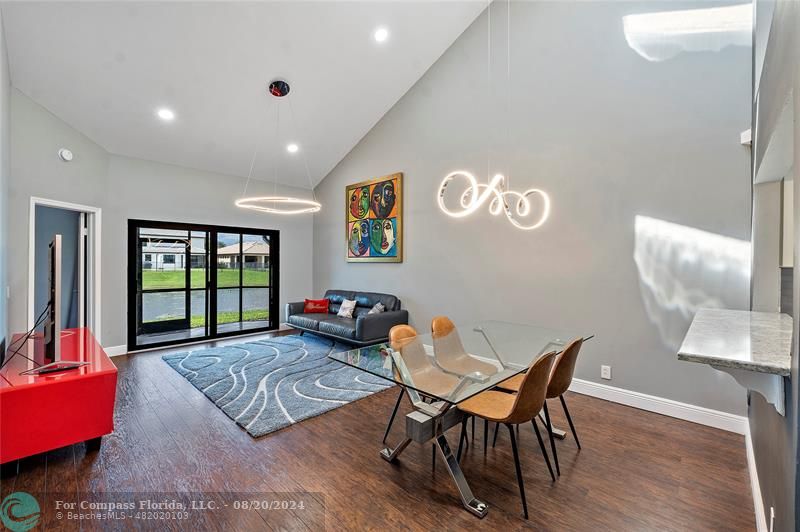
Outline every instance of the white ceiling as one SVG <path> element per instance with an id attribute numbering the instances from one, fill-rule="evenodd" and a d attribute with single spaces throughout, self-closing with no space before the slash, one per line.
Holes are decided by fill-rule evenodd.
<path id="1" fill-rule="evenodd" d="M 270 181 L 277 172 L 279 182 L 308 188 L 309 182 L 300 154 L 289 155 L 284 148 L 290 141 L 298 143 L 307 158 L 312 181 L 318 183 L 422 75 L 485 8 L 485 1 L 414 2 L 410 1 L 326 2 L 169 2 L 159 3 L 11 2 L 2 4 L 12 85 L 112 153 L 227 174 L 247 176 L 255 146 L 259 148 L 253 177 Z M 276 143 L 275 99 L 265 94 L 268 81 L 279 76 L 289 80 L 296 123 L 293 127 L 288 103 L 280 101 L 281 135 Z M 154 115 L 162 105 L 175 110 L 176 120 L 165 124 Z M 389 40 L 379 46 L 371 35 L 381 24 L 390 30 Z"/>

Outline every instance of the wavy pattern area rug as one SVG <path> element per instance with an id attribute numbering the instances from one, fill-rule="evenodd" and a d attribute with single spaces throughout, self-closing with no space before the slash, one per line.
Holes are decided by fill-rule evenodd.
<path id="1" fill-rule="evenodd" d="M 162 356 L 164 361 L 201 391 L 227 415 L 254 437 L 262 436 L 303 420 L 310 418 L 386 389 L 392 386 L 390 382 L 327 358 L 328 353 L 349 350 L 347 346 L 313 337 L 286 336 L 245 343 Z"/>

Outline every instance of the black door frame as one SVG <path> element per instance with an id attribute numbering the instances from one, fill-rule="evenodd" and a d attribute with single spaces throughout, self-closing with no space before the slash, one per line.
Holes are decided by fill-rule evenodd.
<path id="1" fill-rule="evenodd" d="M 279 293 L 280 230 L 191 223 L 128 219 L 127 298 L 127 335 L 128 351 L 134 351 L 169 346 L 270 331 L 278 329 Z M 142 258 L 138 250 L 138 230 L 144 227 L 148 228 L 189 231 L 190 239 L 192 232 L 207 232 L 206 267 L 206 287 L 207 293 L 205 335 L 196 337 L 137 345 L 137 317 L 138 299 L 140 292 L 138 285 Z M 216 238 L 219 233 L 235 233 L 249 235 L 261 235 L 269 237 L 270 254 L 269 279 L 268 326 L 221 333 L 217 332 L 217 259 Z M 241 315 L 244 264 L 240 264 L 240 317 Z M 186 272 L 190 270 L 191 256 L 187 255 Z M 191 281 L 187 279 L 186 293 L 191 294 Z M 243 254 L 240 235 L 240 259 Z"/>

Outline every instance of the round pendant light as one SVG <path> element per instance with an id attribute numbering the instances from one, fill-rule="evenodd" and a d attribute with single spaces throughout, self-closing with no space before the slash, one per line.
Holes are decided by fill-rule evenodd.
<path id="1" fill-rule="evenodd" d="M 314 213 L 321 210 L 321 204 L 316 201 L 309 169 L 305 154 L 300 150 L 312 195 L 312 199 L 304 199 L 277 195 L 277 166 L 273 178 L 273 195 L 247 197 L 247 191 L 252 175 L 258 151 L 258 146 L 255 147 L 242 197 L 235 201 L 235 205 L 240 208 L 271 214 L 292 215 L 299 214 Z M 280 141 L 280 109 L 278 101 L 285 98 L 288 104 L 293 124 L 296 128 L 293 109 L 290 98 L 286 98 L 292 88 L 284 79 L 275 79 L 268 84 L 267 93 L 276 98 L 276 140 Z M 291 153 L 298 153 L 297 144 L 292 143 L 286 149 Z"/>

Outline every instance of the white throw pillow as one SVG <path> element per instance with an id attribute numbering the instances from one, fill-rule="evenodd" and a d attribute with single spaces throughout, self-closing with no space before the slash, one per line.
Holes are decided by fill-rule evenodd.
<path id="1" fill-rule="evenodd" d="M 338 314 L 339 317 L 352 318 L 356 305 L 356 300 L 350 300 L 344 299 L 340 307 Z"/>
<path id="2" fill-rule="evenodd" d="M 385 306 L 380 302 L 377 302 L 368 312 L 368 314 L 377 314 L 382 312 L 385 310 Z"/>

